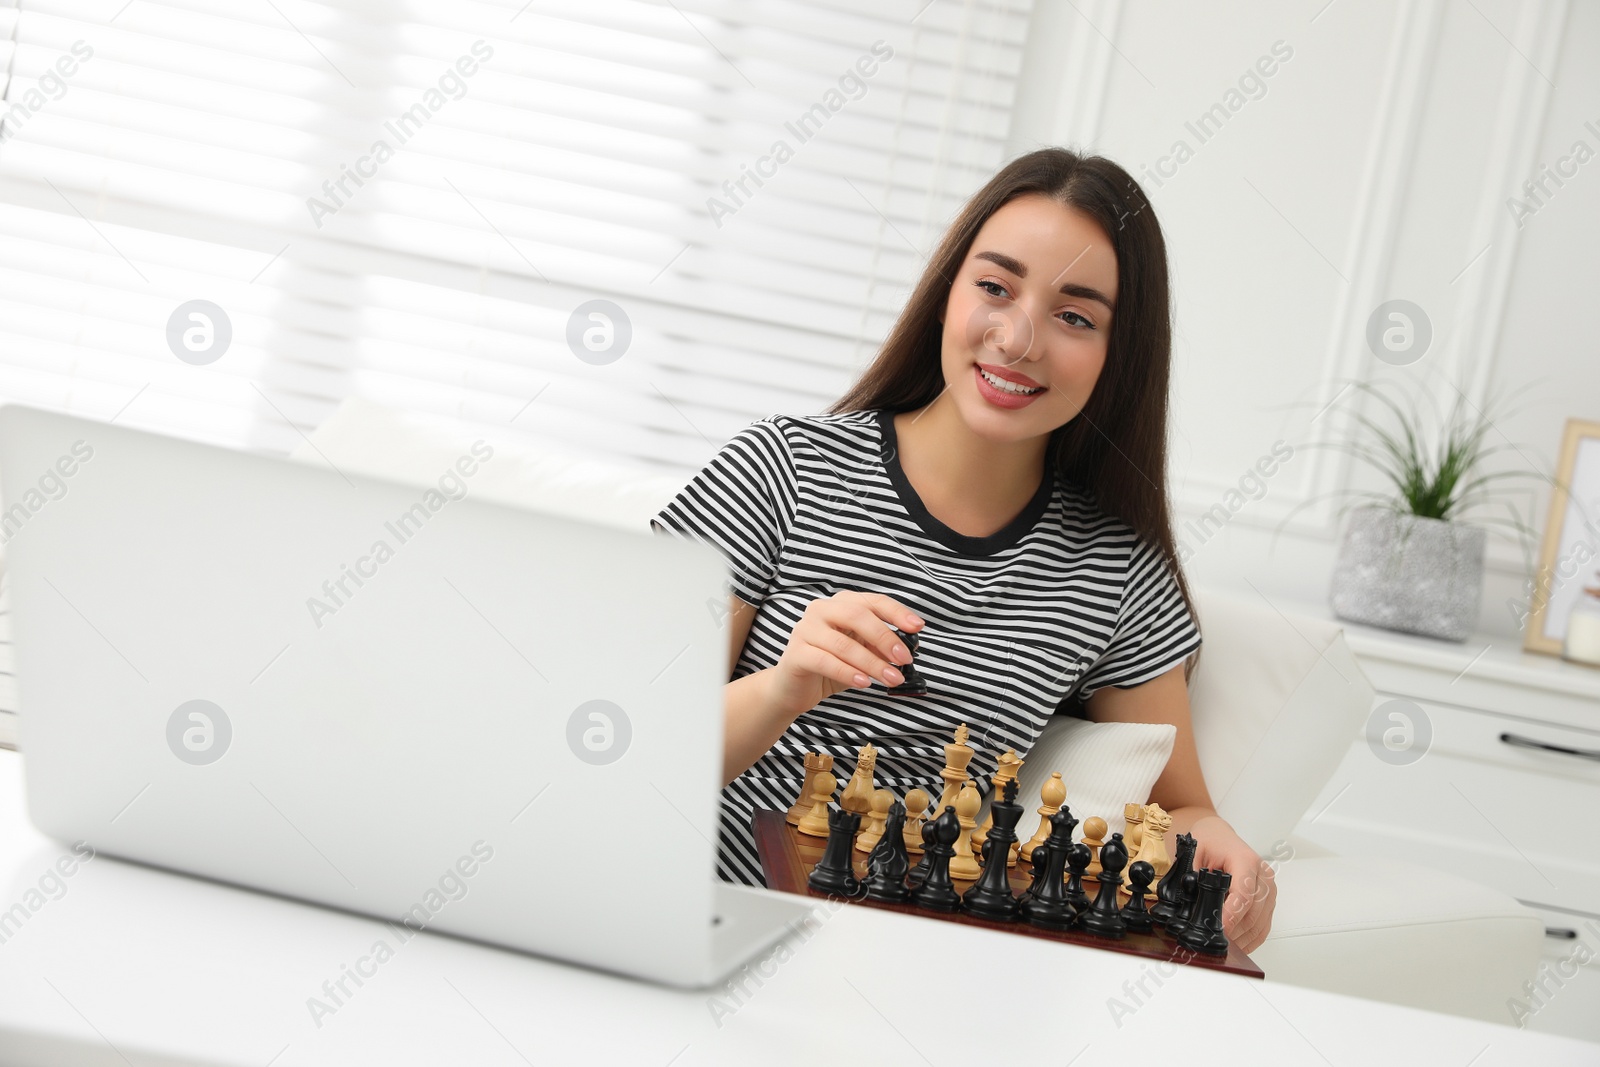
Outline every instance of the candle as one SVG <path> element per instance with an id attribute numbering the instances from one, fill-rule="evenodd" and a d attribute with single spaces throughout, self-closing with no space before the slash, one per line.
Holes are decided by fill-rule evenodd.
<path id="1" fill-rule="evenodd" d="M 1586 588 L 1576 603 L 1568 619 L 1562 654 L 1565 659 L 1586 665 L 1600 667 L 1600 588 Z"/>

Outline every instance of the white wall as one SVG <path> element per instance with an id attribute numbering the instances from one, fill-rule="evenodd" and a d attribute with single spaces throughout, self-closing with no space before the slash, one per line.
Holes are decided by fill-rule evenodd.
<path id="1" fill-rule="evenodd" d="M 1448 404 L 1456 382 L 1475 406 L 1524 387 L 1516 412 L 1495 417 L 1496 440 L 1549 470 L 1567 416 L 1600 419 L 1600 358 L 1586 318 L 1600 270 L 1600 157 L 1586 164 L 1519 228 L 1505 203 L 1544 162 L 1553 165 L 1580 139 L 1600 152 L 1600 6 L 1544 0 L 1446 4 L 1442 0 L 1183 3 L 1086 0 L 1075 5 L 1039 4 L 1013 129 L 1012 154 L 1047 144 L 1066 144 L 1110 156 L 1135 173 L 1158 213 L 1169 243 L 1176 303 L 1172 484 L 1191 575 L 1202 583 L 1256 589 L 1275 602 L 1324 602 L 1336 547 L 1338 500 L 1317 499 L 1338 489 L 1377 485 L 1334 452 L 1303 447 L 1336 427 L 1353 394 L 1319 416 L 1344 379 L 1392 379 Z M 1394 297 L 1415 301 L 1428 313 L 1435 335 L 1427 355 L 1409 367 L 1392 368 L 1369 354 L 1364 331 L 1374 307 Z M 1492 634 L 1517 632 L 1506 601 L 1520 592 L 1525 558 L 1514 542 L 1495 538 L 1479 626 Z M 1218 533 L 1197 537 L 1193 523 L 1281 439 L 1296 452 Z M 1218 102 L 1237 108 L 1203 143 L 1191 125 Z M 1513 498 L 1542 530 L 1548 497 L 1541 485 Z M 1229 100 L 1244 74 L 1262 59 L 1271 76 Z M 1181 139 L 1194 154 L 1179 164 L 1172 148 Z"/>

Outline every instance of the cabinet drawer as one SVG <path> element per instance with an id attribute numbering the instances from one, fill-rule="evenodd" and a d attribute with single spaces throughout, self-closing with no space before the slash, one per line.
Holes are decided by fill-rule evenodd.
<path id="1" fill-rule="evenodd" d="M 1554 748 L 1581 752 L 1600 749 L 1600 734 L 1420 700 L 1397 706 L 1393 694 L 1379 694 L 1374 707 L 1377 737 L 1389 731 L 1395 742 L 1412 742 L 1389 750 L 1364 727 L 1296 833 L 1344 855 L 1406 859 L 1481 881 L 1522 900 L 1600 914 L 1600 844 L 1586 826 L 1600 807 L 1600 762 Z"/>
<path id="2" fill-rule="evenodd" d="M 1429 751 L 1418 764 L 1435 754 L 1476 761 L 1541 778 L 1567 778 L 1587 783 L 1595 790 L 1594 798 L 1600 802 L 1600 708 L 1596 708 L 1596 730 L 1591 732 L 1520 718 L 1412 699 L 1407 702 L 1423 710 L 1433 734 Z M 1375 712 L 1380 714 L 1396 700 L 1406 700 L 1383 693 L 1377 698 Z"/>
<path id="3" fill-rule="evenodd" d="M 1600 1003 L 1600 916 L 1582 916 L 1531 906 L 1544 920 L 1548 931 L 1572 933 L 1571 937 L 1547 936 L 1540 964 L 1534 979 L 1534 988 L 1507 1005 L 1507 1023 L 1533 1030 L 1600 1043 L 1600 1014 L 1594 1010 Z"/>

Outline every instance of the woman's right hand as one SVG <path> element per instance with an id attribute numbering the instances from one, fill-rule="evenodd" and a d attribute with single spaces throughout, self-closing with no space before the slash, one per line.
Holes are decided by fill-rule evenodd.
<path id="1" fill-rule="evenodd" d="M 814 600 L 807 605 L 773 671 L 771 695 L 777 706 L 796 718 L 824 699 L 850 688 L 866 688 L 876 679 L 891 688 L 904 680 L 894 665 L 912 662 L 909 651 L 890 629 L 891 625 L 907 633 L 919 631 L 925 623 L 905 606 L 887 595 L 845 589 L 829 597 Z"/>

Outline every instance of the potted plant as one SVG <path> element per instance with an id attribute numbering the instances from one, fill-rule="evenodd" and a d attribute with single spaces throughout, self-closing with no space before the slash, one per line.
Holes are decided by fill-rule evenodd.
<path id="1" fill-rule="evenodd" d="M 1349 514 L 1332 577 L 1329 605 L 1336 616 L 1349 621 L 1448 640 L 1464 641 L 1476 623 L 1483 581 L 1483 563 L 1489 526 L 1507 526 L 1518 534 L 1527 552 L 1533 532 L 1514 507 L 1497 492 L 1502 482 L 1539 477 L 1523 470 L 1486 471 L 1488 457 L 1516 446 L 1488 442 L 1494 427 L 1488 414 L 1469 403 L 1459 389 L 1447 415 L 1433 419 L 1439 426 L 1430 436 L 1428 419 L 1413 401 L 1407 409 L 1374 383 L 1352 382 L 1353 389 L 1377 403 L 1376 416 L 1357 410 L 1351 435 L 1330 445 L 1377 470 L 1389 484 L 1383 492 L 1348 490 L 1340 494 L 1352 498 L 1340 511 Z M 1493 512 L 1502 504 L 1510 518 Z"/>

